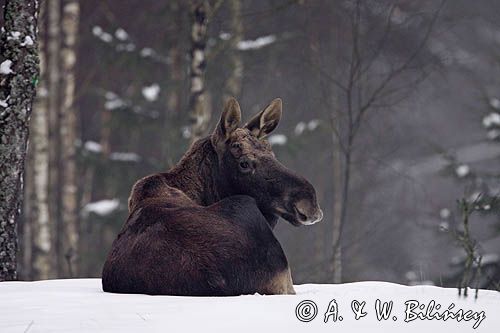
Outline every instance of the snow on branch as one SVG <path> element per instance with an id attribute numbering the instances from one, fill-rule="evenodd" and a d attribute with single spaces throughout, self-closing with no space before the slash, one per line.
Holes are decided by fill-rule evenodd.
<path id="1" fill-rule="evenodd" d="M 107 216 L 119 209 L 120 203 L 119 199 L 107 199 L 89 203 L 84 206 L 81 213 L 85 216 L 87 216 L 91 213 L 101 216 Z"/>
<path id="2" fill-rule="evenodd" d="M 162 55 L 153 49 L 149 47 L 144 47 L 139 50 L 138 49 L 136 43 L 134 43 L 129 34 L 126 30 L 120 27 L 115 30 L 114 35 L 110 32 L 106 32 L 102 27 L 98 26 L 94 26 L 92 29 L 92 34 L 104 43 L 108 44 L 112 47 L 114 47 L 117 52 L 126 52 L 130 53 L 138 50 L 138 54 L 142 58 L 148 58 L 156 62 L 169 65 L 171 62 L 169 57 Z"/>
<path id="3" fill-rule="evenodd" d="M 253 50 L 260 49 L 273 43 L 277 40 L 277 39 L 275 35 L 269 35 L 265 36 L 259 37 L 253 40 L 243 40 L 237 43 L 237 49 L 241 51 Z"/>

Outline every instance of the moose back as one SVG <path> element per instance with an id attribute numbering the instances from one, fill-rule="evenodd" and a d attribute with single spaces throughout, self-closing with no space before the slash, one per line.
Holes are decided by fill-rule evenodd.
<path id="1" fill-rule="evenodd" d="M 225 106 L 218 124 L 211 136 L 195 141 L 177 165 L 167 172 L 154 174 L 141 179 L 134 185 L 129 200 L 129 217 L 113 244 L 103 268 L 102 277 L 103 290 L 107 292 L 124 293 L 141 293 L 157 295 L 221 296 L 259 293 L 264 294 L 293 294 L 294 290 L 287 259 L 273 231 L 279 216 L 296 226 L 314 224 L 322 219 L 323 214 L 317 202 L 315 190 L 307 180 L 288 169 L 278 162 L 265 138 L 277 126 L 282 114 L 282 103 L 280 99 L 276 99 L 244 125 L 240 127 L 241 115 L 240 107 L 235 99 L 229 99 Z"/>

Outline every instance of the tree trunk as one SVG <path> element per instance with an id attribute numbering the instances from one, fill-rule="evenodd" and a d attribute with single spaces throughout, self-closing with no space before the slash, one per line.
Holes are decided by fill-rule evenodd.
<path id="1" fill-rule="evenodd" d="M 48 200 L 49 204 L 49 217 L 53 241 L 56 276 L 60 276 L 62 263 L 60 260 L 61 246 L 61 216 L 60 212 L 61 192 L 60 175 L 59 171 L 61 167 L 60 163 L 61 147 L 59 132 L 61 123 L 60 114 L 60 67 L 60 40 L 61 36 L 60 31 L 60 14 L 61 4 L 60 0 L 47 0 L 48 33 L 47 54 L 48 59 L 47 64 L 48 97 L 49 115 L 49 196 Z"/>
<path id="2" fill-rule="evenodd" d="M 191 19 L 191 44 L 190 57 L 191 61 L 190 68 L 190 88 L 189 111 L 192 124 L 191 129 L 191 141 L 194 141 L 204 135 L 207 129 L 211 114 L 209 98 L 205 90 L 206 49 L 207 34 L 208 26 L 208 15 L 209 5 L 207 0 L 198 0 L 191 3 L 190 11 Z"/>
<path id="3" fill-rule="evenodd" d="M 31 239 L 25 238 L 25 246 L 31 240 L 32 248 L 30 262 L 32 269 L 30 276 L 33 279 L 46 279 L 54 277 L 54 270 L 52 238 L 50 227 L 48 196 L 49 162 L 48 125 L 48 93 L 46 79 L 47 62 L 45 39 L 46 30 L 45 25 L 47 17 L 46 3 L 42 1 L 39 30 L 40 81 L 37 87 L 37 96 L 35 100 L 34 109 L 30 126 L 30 133 L 31 139 L 29 145 L 29 171 L 27 182 L 30 189 L 26 196 L 26 226 L 31 230 Z"/>
<path id="4" fill-rule="evenodd" d="M 64 166 L 61 170 L 61 189 L 62 193 L 61 210 L 63 238 L 62 241 L 62 253 L 65 264 L 62 269 L 64 276 L 71 277 L 78 275 L 78 254 L 79 232 L 78 227 L 77 204 L 76 154 L 75 143 L 77 136 L 77 111 L 74 104 L 75 88 L 76 39 L 77 39 L 79 16 L 79 4 L 78 0 L 63 0 L 63 15 L 62 19 L 63 45 L 61 56 L 62 64 L 63 80 L 62 91 L 60 140 L 61 144 L 61 158 Z"/>
<path id="5" fill-rule="evenodd" d="M 169 75 L 167 85 L 167 98 L 166 111 L 163 118 L 163 124 L 161 152 L 162 162 L 166 169 L 173 167 L 175 157 L 179 152 L 177 147 L 179 147 L 178 141 L 178 133 L 171 129 L 181 127 L 185 123 L 180 119 L 185 119 L 180 111 L 184 108 L 182 104 L 184 90 L 183 84 L 185 81 L 185 63 L 184 44 L 185 20 L 184 15 L 186 7 L 179 1 L 171 1 L 169 8 L 170 13 L 167 17 L 169 24 L 169 28 L 167 31 L 167 42 L 170 46 L 168 53 L 171 61 L 168 68 Z"/>
<path id="6" fill-rule="evenodd" d="M 5 24 L 1 35 L 0 108 L 0 142 L 2 147 L 0 154 L 0 281 L 16 279 L 16 268 L 17 242 L 16 225 L 20 212 L 22 201 L 23 175 L 24 171 L 26 150 L 29 133 L 29 121 L 39 73 L 36 29 L 39 9 L 38 1 L 16 0 L 6 0 L 4 11 Z"/>
<path id="7" fill-rule="evenodd" d="M 230 48 L 228 61 L 231 71 L 225 85 L 225 94 L 224 99 L 231 97 L 238 98 L 241 92 L 242 80 L 244 67 L 240 52 L 237 49 L 237 45 L 243 38 L 243 26 L 241 18 L 241 0 L 231 0 L 228 2 L 231 18 L 231 31 L 232 33 L 230 41 Z"/>
<path id="8" fill-rule="evenodd" d="M 334 192 L 333 201 L 333 229 L 332 227 L 333 233 L 333 283 L 341 283 L 342 279 L 342 263 L 341 248 L 340 244 L 341 238 L 342 210 L 343 212 L 342 187 L 343 182 L 342 169 L 341 144 L 336 134 L 332 133 L 333 141 L 332 143 L 334 148 L 333 153 L 333 161 L 332 165 L 333 171 L 333 188 Z M 337 134 L 339 129 L 337 127 Z"/>

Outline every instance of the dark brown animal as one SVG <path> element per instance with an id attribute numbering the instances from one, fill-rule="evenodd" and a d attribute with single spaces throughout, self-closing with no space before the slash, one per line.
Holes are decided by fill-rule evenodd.
<path id="1" fill-rule="evenodd" d="M 321 220 L 323 214 L 317 203 L 315 191 L 311 184 L 286 168 L 276 160 L 270 146 L 264 138 L 277 126 L 281 116 L 282 103 L 278 98 L 253 118 L 244 127 L 240 127 L 241 112 L 237 101 L 231 98 L 224 108 L 220 121 L 213 134 L 194 143 L 178 164 L 168 172 L 151 175 L 140 180 L 134 185 L 129 200 L 129 217 L 114 243 L 103 268 L 102 281 L 104 291 L 120 293 L 137 293 L 171 295 L 234 295 L 258 293 L 265 294 L 287 294 L 294 293 L 290 272 L 286 257 L 272 230 L 280 216 L 295 226 L 312 224 Z"/>

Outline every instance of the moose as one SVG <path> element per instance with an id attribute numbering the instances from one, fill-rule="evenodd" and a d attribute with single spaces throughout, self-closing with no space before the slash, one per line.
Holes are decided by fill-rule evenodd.
<path id="1" fill-rule="evenodd" d="M 291 171 L 277 161 L 265 137 L 277 127 L 282 115 L 282 100 L 276 99 L 241 127 L 241 107 L 233 97 L 225 105 L 219 122 L 212 134 L 194 142 L 178 163 L 167 172 L 150 175 L 136 182 L 128 199 L 129 217 L 112 245 L 102 271 L 102 284 L 104 292 L 123 293 L 140 293 L 154 295 L 224 296 L 259 293 L 264 294 L 295 294 L 289 266 L 283 250 L 272 232 L 280 216 L 294 226 L 314 224 L 322 219 L 323 213 L 318 204 L 314 188 L 307 180 Z"/>

